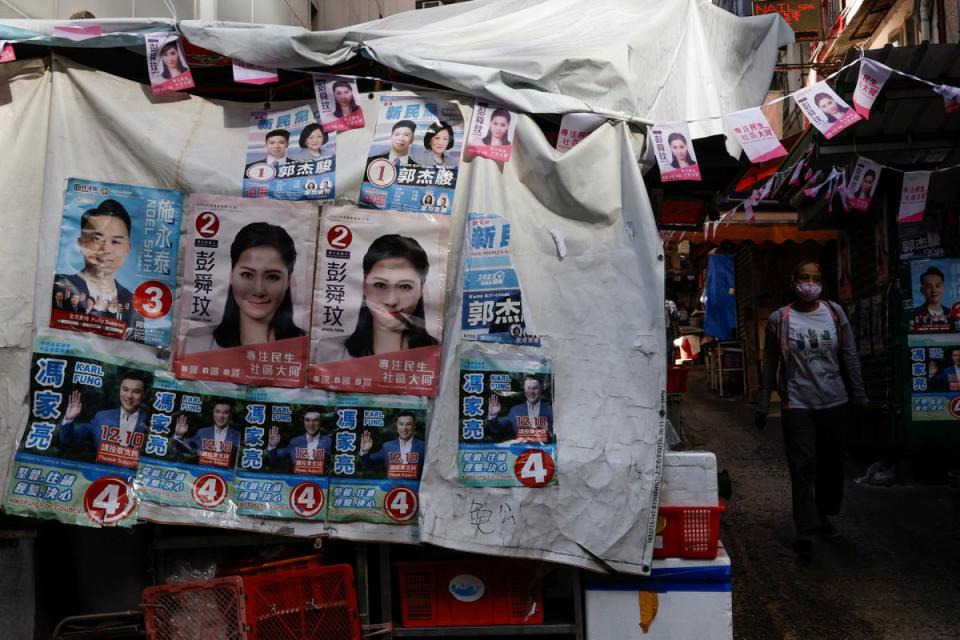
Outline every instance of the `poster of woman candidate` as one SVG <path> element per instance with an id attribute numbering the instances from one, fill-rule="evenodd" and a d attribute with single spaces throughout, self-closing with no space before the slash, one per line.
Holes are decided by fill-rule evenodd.
<path id="1" fill-rule="evenodd" d="M 416 523 L 419 506 L 419 485 L 426 453 L 426 398 L 409 396 L 383 396 L 364 394 L 338 394 L 333 417 L 333 464 L 330 482 L 328 520 L 332 522 L 350 522 L 357 521 L 403 525 Z"/>
<path id="2" fill-rule="evenodd" d="M 960 260 L 942 259 L 929 259 L 910 261 L 913 307 L 909 312 L 910 316 L 908 320 L 911 333 L 917 334 L 938 333 L 948 333 L 960 331 Z"/>
<path id="3" fill-rule="evenodd" d="M 825 81 L 821 81 L 791 94 L 800 109 L 813 126 L 819 130 L 827 139 L 831 139 L 845 129 L 863 119 L 861 115 L 838 96 Z"/>
<path id="4" fill-rule="evenodd" d="M 71 178 L 67 183 L 58 255 L 53 285 L 50 326 L 57 329 L 93 333 L 165 348 L 170 343 L 183 194 L 177 191 L 92 181 Z"/>
<path id="5" fill-rule="evenodd" d="M 220 511 L 232 510 L 236 497 L 233 488 L 234 472 L 240 449 L 240 437 L 245 413 L 244 390 L 234 385 L 215 385 L 178 380 L 167 372 L 156 375 L 149 403 L 150 416 L 147 424 L 146 439 L 135 484 L 140 498 L 160 504 Z"/>
<path id="6" fill-rule="evenodd" d="M 319 238 L 320 252 L 314 289 L 309 385 L 325 389 L 369 393 L 392 393 L 433 396 L 437 393 L 448 249 L 449 217 L 390 211 L 373 213 L 353 207 L 326 207 Z"/>
<path id="7" fill-rule="evenodd" d="M 315 119 L 312 105 L 304 105 L 288 109 L 251 112 L 242 193 L 247 198 L 271 198 L 283 200 L 302 200 L 331 201 L 335 198 L 336 132 L 326 132 Z"/>
<path id="8" fill-rule="evenodd" d="M 651 140 L 659 168 L 662 182 L 681 181 L 702 181 L 699 166 L 695 156 L 689 128 L 685 122 L 677 122 L 665 124 L 656 124 L 651 129 Z"/>
<path id="9" fill-rule="evenodd" d="M 222 381 L 261 386 L 303 387 L 305 380 L 310 323 L 311 288 L 314 267 L 317 207 L 310 204 L 202 195 L 192 195 L 190 201 L 185 257 L 183 294 L 179 307 L 178 341 L 173 370 L 177 378 Z"/>
<path id="10" fill-rule="evenodd" d="M 470 156 L 478 156 L 501 162 L 509 162 L 518 118 L 517 113 L 484 101 L 477 101 L 468 131 L 466 154 Z"/>
<path id="11" fill-rule="evenodd" d="M 373 142 L 368 153 L 367 164 L 360 192 L 360 207 L 375 209 L 436 213 L 448 215 L 452 212 L 463 141 L 463 120 L 459 107 L 455 104 L 441 99 L 404 96 L 381 96 L 381 104 Z"/>
<path id="12" fill-rule="evenodd" d="M 328 497 L 328 478 L 333 468 L 335 425 L 336 421 L 334 394 L 315 390 L 273 389 L 262 388 L 251 390 L 248 396 L 247 410 L 242 422 L 241 454 L 237 470 L 237 514 L 279 518 L 325 520 L 327 511 Z"/>
<path id="13" fill-rule="evenodd" d="M 191 72 L 186 61 L 179 35 L 166 32 L 144 35 L 146 46 L 148 71 L 152 92 L 156 94 L 189 89 L 195 86 Z"/>
<path id="14" fill-rule="evenodd" d="M 460 483 L 467 486 L 539 488 L 556 483 L 557 453 L 553 408 L 554 388 L 551 364 L 548 358 L 518 354 L 500 353 L 474 349 L 464 352 L 461 357 L 458 383 L 460 391 L 458 464 Z"/>
<path id="15" fill-rule="evenodd" d="M 529 313 L 524 304 L 523 286 L 513 264 L 510 252 L 511 224 L 504 218 L 496 214 L 469 212 L 464 245 L 464 269 L 461 326 L 463 340 L 470 340 L 539 346 L 540 342 Z"/>
<path id="16" fill-rule="evenodd" d="M 35 340 L 32 358 L 28 421 L 22 435 L 12 467 L 5 508 L 11 514 L 57 519 L 68 523 L 96 526 L 134 524 L 136 502 L 132 484 L 145 440 L 150 411 L 148 402 L 154 371 L 144 365 L 97 353 L 79 337 L 40 336 Z"/>
<path id="17" fill-rule="evenodd" d="M 363 110 L 358 101 L 358 92 L 355 78 L 328 75 L 324 74 L 312 74 L 319 113 L 319 117 L 323 130 L 327 132 L 340 132 L 358 128 L 364 128 L 365 122 Z"/>

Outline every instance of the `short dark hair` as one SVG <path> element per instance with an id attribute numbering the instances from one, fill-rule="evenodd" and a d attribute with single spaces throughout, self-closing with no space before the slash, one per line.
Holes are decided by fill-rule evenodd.
<path id="1" fill-rule="evenodd" d="M 290 134 L 288 130 L 282 129 L 275 129 L 268 132 L 265 136 L 265 141 L 269 140 L 271 137 L 280 136 L 284 137 L 289 143 Z"/>
<path id="2" fill-rule="evenodd" d="M 406 120 L 401 120 L 395 123 L 390 131 L 394 131 L 399 128 L 404 127 L 409 128 L 412 132 L 416 132 L 417 125 L 413 121 L 405 119 Z"/>
<path id="3" fill-rule="evenodd" d="M 541 379 L 536 376 L 528 374 L 524 376 L 523 381 L 524 386 L 526 382 L 531 380 L 537 382 L 541 389 L 543 388 L 543 383 Z"/>
<path id="4" fill-rule="evenodd" d="M 871 169 L 872 170 L 867 170 L 864 174 L 862 180 L 865 180 L 868 176 L 873 178 L 876 179 L 876 175 L 875 171 Z"/>
<path id="5" fill-rule="evenodd" d="M 941 281 L 945 281 L 945 275 L 941 270 L 936 267 L 931 266 L 925 271 L 921 275 L 919 279 L 922 283 L 923 278 L 931 275 L 939 277 Z"/>
<path id="6" fill-rule="evenodd" d="M 219 405 L 226 405 L 230 410 L 232 414 L 233 411 L 233 403 L 225 399 L 215 400 L 212 406 L 214 408 Z"/>
<path id="7" fill-rule="evenodd" d="M 429 126 L 424 136 L 424 147 L 430 149 L 431 142 L 434 136 L 444 130 L 448 131 L 449 137 L 446 149 L 449 150 L 454 146 L 454 134 L 452 126 L 448 123 L 442 120 L 438 120 Z"/>
<path id="8" fill-rule="evenodd" d="M 322 126 L 316 123 L 312 123 L 303 128 L 299 138 L 299 144 L 300 148 L 306 149 L 306 139 L 315 131 L 319 129 L 323 136 L 322 146 L 328 143 L 328 134 L 322 130 Z"/>
<path id="9" fill-rule="evenodd" d="M 144 373 L 136 370 L 126 369 L 120 371 L 118 378 L 118 383 L 122 385 L 124 380 L 129 380 L 141 382 L 143 384 L 145 391 L 148 384 L 147 375 Z"/>
<path id="10" fill-rule="evenodd" d="M 396 415 L 396 422 L 398 423 L 400 418 L 405 417 L 409 417 L 414 420 L 414 424 L 416 427 L 417 420 L 417 416 L 413 411 L 409 410 L 404 410 Z"/>
<path id="11" fill-rule="evenodd" d="M 100 216 L 115 217 L 121 220 L 127 229 L 128 237 L 131 232 L 131 219 L 125 208 L 118 201 L 111 199 L 107 199 L 100 203 L 96 208 L 85 211 L 81 216 L 80 226 L 81 230 L 89 224 L 91 218 Z"/>
<path id="12" fill-rule="evenodd" d="M 796 263 L 792 271 L 791 276 L 795 281 L 798 278 L 801 268 L 809 264 L 814 264 L 822 271 L 821 265 L 818 260 L 812 259 L 802 259 Z"/>

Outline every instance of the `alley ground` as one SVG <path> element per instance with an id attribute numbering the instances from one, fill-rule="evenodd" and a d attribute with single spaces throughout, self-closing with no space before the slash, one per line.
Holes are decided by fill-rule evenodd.
<path id="1" fill-rule="evenodd" d="M 789 483 L 779 419 L 774 413 L 762 432 L 754 426 L 751 409 L 742 397 L 728 400 L 707 389 L 701 374 L 693 372 L 682 405 L 683 427 L 692 449 L 713 451 L 717 455 L 719 468 L 729 470 L 733 487 L 732 500 L 722 522 L 721 536 L 733 563 L 734 638 L 741 639 L 951 639 L 960 637 L 960 510 L 955 507 L 944 484 L 919 484 L 906 480 L 887 488 L 856 485 L 852 479 L 862 475 L 870 460 L 847 459 L 844 506 L 834 522 L 844 536 L 832 542 L 816 540 L 812 556 L 798 559 L 789 547 L 793 539 Z"/>

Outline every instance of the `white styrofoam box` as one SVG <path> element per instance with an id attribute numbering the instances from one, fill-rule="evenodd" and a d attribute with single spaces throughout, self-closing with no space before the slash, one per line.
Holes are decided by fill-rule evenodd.
<path id="1" fill-rule="evenodd" d="M 729 558 L 721 545 L 715 560 L 670 559 L 654 559 L 650 578 L 632 576 L 627 581 L 605 582 L 603 578 L 589 579 L 586 588 L 586 640 L 687 640 L 691 638 L 710 640 L 732 640 L 732 588 Z M 645 634 L 641 626 L 640 593 L 655 594 L 656 609 Z"/>
<path id="2" fill-rule="evenodd" d="M 666 506 L 718 506 L 717 464 L 715 453 L 700 451 L 669 451 L 664 453 L 661 489 L 659 504 Z"/>

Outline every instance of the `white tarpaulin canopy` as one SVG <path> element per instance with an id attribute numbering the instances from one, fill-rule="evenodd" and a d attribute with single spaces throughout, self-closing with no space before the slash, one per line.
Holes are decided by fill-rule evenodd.
<path id="1" fill-rule="evenodd" d="M 637 163 L 641 137 L 625 122 L 603 125 L 565 155 L 551 148 L 533 118 L 520 116 L 511 161 L 502 166 L 482 158 L 462 162 L 455 205 L 440 392 L 433 408 L 421 494 L 420 527 L 271 521 L 152 506 L 142 507 L 141 516 L 163 522 L 198 523 L 300 535 L 337 535 L 357 539 L 432 543 L 464 550 L 548 559 L 598 570 L 649 571 L 663 441 L 664 377 L 662 249 Z M 758 104 L 767 90 L 777 47 L 790 39 L 781 18 L 738 19 L 705 2 L 551 1 L 479 0 L 437 9 L 413 12 L 335 32 L 313 33 L 291 28 L 185 22 L 178 26 L 192 43 L 246 62 L 295 69 L 342 63 L 360 52 L 389 68 L 451 90 L 468 122 L 474 95 L 489 98 L 523 111 L 539 113 L 594 111 L 631 119 L 672 120 L 710 117 Z M 0 485 L 8 478 L 7 462 L 25 421 L 32 332 L 46 325 L 65 181 L 75 177 L 223 195 L 240 195 L 250 111 L 263 105 L 183 96 L 182 100 L 154 99 L 144 86 L 54 55 L 50 64 L 29 60 L 0 66 L 0 142 L 5 150 L 1 175 L 0 262 L 7 277 L 0 284 L 0 462 Z M 498 214 L 513 224 L 512 257 L 527 296 L 523 302 L 543 338 L 542 353 L 553 360 L 555 421 L 559 455 L 557 485 L 540 490 L 459 486 L 456 465 L 459 355 L 464 347 L 459 330 L 462 229 L 468 211 Z M 368 126 L 337 136 L 337 204 L 356 203 L 380 101 L 361 96 Z M 35 34 L 41 44 L 64 44 L 46 38 L 54 23 L 0 22 L 0 36 Z M 103 46 L 129 45 L 129 34 L 158 21 L 128 22 L 122 28 L 104 23 Z M 147 348 L 97 339 L 110 353 L 144 358 Z"/>

